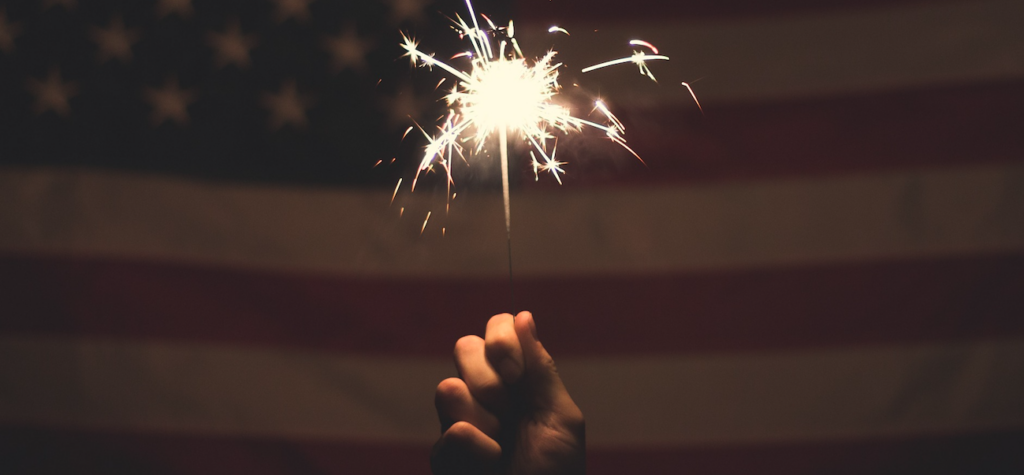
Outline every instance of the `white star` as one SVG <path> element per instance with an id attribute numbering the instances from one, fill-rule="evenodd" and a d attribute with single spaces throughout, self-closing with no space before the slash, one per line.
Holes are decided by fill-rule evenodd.
<path id="1" fill-rule="evenodd" d="M 59 5 L 64 7 L 66 10 L 70 10 L 74 9 L 77 5 L 77 0 L 43 0 L 43 9 L 45 10 Z"/>
<path id="2" fill-rule="evenodd" d="M 257 43 L 255 35 L 243 35 L 239 20 L 235 19 L 229 22 L 223 33 L 212 32 L 208 34 L 208 44 L 215 49 L 218 67 L 223 68 L 230 64 L 235 64 L 240 70 L 250 66 L 250 51 Z"/>
<path id="3" fill-rule="evenodd" d="M 164 86 L 160 89 L 148 88 L 144 91 L 145 100 L 154 108 L 150 118 L 154 126 L 158 126 L 169 120 L 173 121 L 181 125 L 187 125 L 189 121 L 188 105 L 194 102 L 196 94 L 190 90 L 182 90 L 179 86 L 178 81 L 172 78 L 165 82 Z"/>
<path id="4" fill-rule="evenodd" d="M 166 17 L 172 14 L 177 13 L 181 18 L 186 18 L 192 15 L 193 11 L 191 0 L 159 0 L 157 8 L 160 18 Z"/>
<path id="5" fill-rule="evenodd" d="M 14 52 L 14 39 L 21 34 L 21 28 L 16 24 L 7 23 L 6 10 L 1 8 L 0 9 L 0 50 L 9 54 Z"/>
<path id="6" fill-rule="evenodd" d="M 391 12 L 392 22 L 399 23 L 406 21 L 418 22 L 423 19 L 425 8 L 429 2 L 425 0 L 387 0 L 391 5 Z"/>
<path id="7" fill-rule="evenodd" d="M 100 63 L 104 63 L 115 58 L 119 60 L 123 63 L 130 61 L 132 57 L 132 47 L 133 43 L 137 42 L 140 35 L 136 30 L 126 30 L 121 17 L 115 17 L 110 23 L 109 27 L 104 29 L 93 27 L 90 36 L 98 47 L 97 57 Z"/>
<path id="8" fill-rule="evenodd" d="M 78 86 L 73 82 L 64 82 L 57 67 L 51 69 L 45 83 L 29 77 L 27 87 L 36 98 L 34 109 L 36 116 L 52 110 L 61 117 L 70 116 L 71 110 L 69 103 L 69 98 L 77 94 Z"/>
<path id="9" fill-rule="evenodd" d="M 282 23 L 289 18 L 294 18 L 298 21 L 304 21 L 308 20 L 310 16 L 309 7 L 310 0 L 273 0 L 276 4 L 276 13 L 277 21 Z"/>
<path id="10" fill-rule="evenodd" d="M 269 93 L 263 93 L 262 104 L 270 113 L 269 121 L 271 130 L 279 130 L 285 125 L 290 124 L 297 128 L 304 128 L 307 124 L 306 110 L 309 100 L 299 94 L 294 80 L 290 80 L 283 83 L 279 93 L 275 94 Z"/>
<path id="11" fill-rule="evenodd" d="M 339 72 L 348 67 L 360 72 L 365 71 L 367 67 L 366 60 L 366 55 L 372 46 L 372 42 L 364 40 L 359 37 L 354 29 L 347 29 L 339 35 L 326 37 L 323 41 L 323 46 L 332 55 L 332 65 L 335 73 Z"/>

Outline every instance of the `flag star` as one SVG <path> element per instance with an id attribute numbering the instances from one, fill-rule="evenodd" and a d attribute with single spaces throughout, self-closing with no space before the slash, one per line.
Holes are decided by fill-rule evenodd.
<path id="1" fill-rule="evenodd" d="M 348 68 L 361 72 L 366 70 L 367 66 L 366 61 L 366 56 L 372 45 L 371 41 L 364 40 L 359 37 L 354 29 L 348 29 L 338 35 L 326 37 L 323 42 L 323 46 L 332 55 L 332 67 L 336 73 Z"/>
<path id="2" fill-rule="evenodd" d="M 277 21 L 281 23 L 290 18 L 294 18 L 298 21 L 303 21 L 308 20 L 310 16 L 309 7 L 310 0 L 273 0 L 276 4 L 276 13 Z"/>
<path id="3" fill-rule="evenodd" d="M 132 45 L 138 41 L 140 34 L 135 30 L 126 30 L 121 17 L 115 17 L 110 23 L 108 29 L 103 29 L 94 27 L 90 35 L 93 41 L 97 44 L 98 48 L 97 56 L 100 63 L 104 63 L 112 59 L 117 59 L 124 63 L 130 61 L 132 57 Z"/>
<path id="4" fill-rule="evenodd" d="M 62 117 L 70 116 L 71 110 L 68 99 L 77 94 L 78 86 L 70 81 L 65 83 L 62 79 L 58 68 L 52 68 L 46 80 L 41 82 L 31 77 L 28 81 L 27 87 L 35 97 L 34 111 L 36 115 L 41 115 L 47 111 L 52 111 Z"/>
<path id="5" fill-rule="evenodd" d="M 2 51 L 9 54 L 14 52 L 14 39 L 21 34 L 21 28 L 16 24 L 8 23 L 5 9 L 0 8 L 0 51 Z"/>
<path id="6" fill-rule="evenodd" d="M 193 8 L 191 0 L 159 0 L 157 7 L 157 11 L 160 17 L 163 18 L 176 13 L 180 17 L 185 18 L 191 16 L 193 12 Z"/>
<path id="7" fill-rule="evenodd" d="M 51 8 L 55 6 L 63 6 L 67 10 L 74 9 L 77 5 L 77 0 L 43 0 L 43 9 L 46 10 Z"/>
<path id="8" fill-rule="evenodd" d="M 241 28 L 239 21 L 236 19 L 229 22 L 223 33 L 214 32 L 208 33 L 208 44 L 215 49 L 218 67 L 223 68 L 230 64 L 235 64 L 240 70 L 250 66 L 250 52 L 257 42 L 254 35 L 244 35 Z"/>
<path id="9" fill-rule="evenodd" d="M 418 22 L 423 18 L 424 10 L 429 2 L 426 0 L 387 0 L 391 5 L 391 14 L 392 20 L 396 23 L 401 23 L 407 21 Z"/>
<path id="10" fill-rule="evenodd" d="M 280 90 L 277 94 L 263 93 L 262 104 L 270 113 L 269 120 L 271 130 L 279 130 L 288 123 L 297 128 L 304 128 L 307 124 L 306 110 L 309 100 L 299 94 L 295 80 L 290 80 L 283 83 Z"/>
<path id="11" fill-rule="evenodd" d="M 423 96 L 417 94 L 410 85 L 406 84 L 398 90 L 394 96 L 384 99 L 382 106 L 388 114 L 389 122 L 392 126 L 403 126 L 410 125 L 411 121 L 418 121 L 430 105 L 431 101 L 420 98 Z"/>
<path id="12" fill-rule="evenodd" d="M 162 88 L 147 88 L 144 92 L 145 99 L 154 108 L 150 118 L 154 126 L 158 126 L 169 120 L 182 125 L 187 125 L 189 121 L 188 107 L 195 99 L 196 95 L 194 91 L 180 89 L 177 79 L 172 79 L 166 81 Z"/>

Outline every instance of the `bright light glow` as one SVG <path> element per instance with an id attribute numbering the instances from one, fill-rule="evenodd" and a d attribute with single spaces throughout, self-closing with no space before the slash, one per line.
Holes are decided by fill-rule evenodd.
<path id="1" fill-rule="evenodd" d="M 556 52 L 552 50 L 532 62 L 523 55 L 514 36 L 514 26 L 498 27 L 486 16 L 480 15 L 490 28 L 480 29 L 471 1 L 466 0 L 470 22 L 457 15 L 453 21 L 456 32 L 471 43 L 471 50 L 452 56 L 449 64 L 421 51 L 416 41 L 403 33 L 402 47 L 413 65 L 441 69 L 457 80 L 445 98 L 449 109 L 432 134 L 417 125 L 428 142 L 411 186 L 414 191 L 420 174 L 438 165 L 447 175 L 449 190 L 453 182 L 451 175 L 452 163 L 457 158 L 465 160 L 464 145 L 473 141 L 472 152 L 479 152 L 496 132 L 499 138 L 506 216 L 506 227 L 510 226 L 508 188 L 507 138 L 522 140 L 532 148 L 530 154 L 535 173 L 550 172 L 560 184 L 564 163 L 554 159 L 556 135 L 578 131 L 585 126 L 603 131 L 606 137 L 636 155 L 625 143 L 623 125 L 600 100 L 595 103 L 594 110 L 599 111 L 607 122 L 601 123 L 574 116 L 569 107 L 559 103 L 560 86 L 557 80 L 562 63 L 554 63 Z M 582 70 L 586 72 L 613 65 L 632 62 L 640 67 L 640 72 L 654 79 L 646 65 L 648 60 L 668 60 L 665 56 L 634 51 L 633 56 L 599 64 Z M 569 33 L 557 26 L 548 30 Z M 658 50 L 648 43 L 640 42 L 643 46 Z"/>

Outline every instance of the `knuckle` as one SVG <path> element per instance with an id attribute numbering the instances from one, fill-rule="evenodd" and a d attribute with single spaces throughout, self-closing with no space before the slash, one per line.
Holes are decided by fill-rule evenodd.
<path id="1" fill-rule="evenodd" d="M 499 332 L 489 336 L 485 343 L 485 348 L 488 358 L 494 361 L 514 355 L 518 342 L 513 334 L 506 332 Z"/>
<path id="2" fill-rule="evenodd" d="M 458 378 L 447 378 L 439 383 L 436 389 L 435 396 L 435 404 L 439 407 L 446 407 L 463 400 L 466 399 L 468 392 L 465 382 Z"/>
<path id="3" fill-rule="evenodd" d="M 585 427 L 585 419 L 583 413 L 578 407 L 575 406 L 564 414 L 563 415 L 565 425 L 574 431 L 582 433 Z"/>
<path id="4" fill-rule="evenodd" d="M 457 358 L 470 354 L 475 350 L 480 347 L 483 342 L 480 337 L 473 335 L 468 335 L 460 338 L 456 342 L 454 349 L 454 356 Z"/>

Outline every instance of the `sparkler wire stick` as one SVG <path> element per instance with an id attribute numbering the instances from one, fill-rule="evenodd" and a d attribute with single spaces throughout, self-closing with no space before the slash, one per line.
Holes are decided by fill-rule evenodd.
<path id="1" fill-rule="evenodd" d="M 507 142 L 507 129 L 503 126 L 499 131 L 500 163 L 502 174 L 502 183 L 507 241 L 507 248 L 509 275 L 510 307 L 510 312 L 515 316 L 514 295 L 514 290 L 512 266 L 510 204 L 509 167 L 508 163 Z"/>
<path id="2" fill-rule="evenodd" d="M 452 182 L 452 163 L 456 157 L 466 159 L 464 147 L 470 140 L 475 140 L 474 153 L 480 153 L 494 133 L 498 134 L 509 264 L 510 296 L 514 307 L 514 294 L 512 288 L 511 226 L 508 145 L 509 134 L 514 133 L 532 148 L 530 152 L 535 173 L 541 170 L 551 172 L 560 184 L 563 162 L 556 161 L 557 133 L 567 134 L 588 127 L 602 131 L 608 139 L 640 158 L 625 142 L 623 124 L 598 100 L 594 107 L 608 120 L 605 124 L 574 116 L 571 109 L 560 100 L 559 70 L 563 65 L 554 61 L 556 51 L 550 50 L 541 57 L 528 61 L 514 36 L 514 26 L 498 27 L 486 15 L 481 15 L 490 29 L 481 29 L 471 0 L 466 1 L 470 21 L 458 15 L 452 20 L 460 37 L 469 41 L 473 49 L 452 56 L 451 60 L 468 61 L 468 67 L 456 67 L 420 50 L 416 41 L 403 33 L 401 46 L 413 64 L 431 68 L 436 66 L 456 78 L 455 84 L 445 98 L 449 107 L 447 116 L 437 128 L 437 133 L 433 136 L 417 125 L 428 142 L 409 191 L 414 191 L 420 174 L 433 169 L 435 163 L 445 172 L 450 190 Z M 655 46 L 641 40 L 634 40 L 629 43 L 649 48 L 654 54 L 635 50 L 631 56 L 604 62 L 582 69 L 583 73 L 618 64 L 632 63 L 638 66 L 641 73 L 655 80 L 646 62 L 653 60 L 669 60 L 667 56 L 659 55 Z M 569 32 L 553 26 L 549 31 Z"/>

